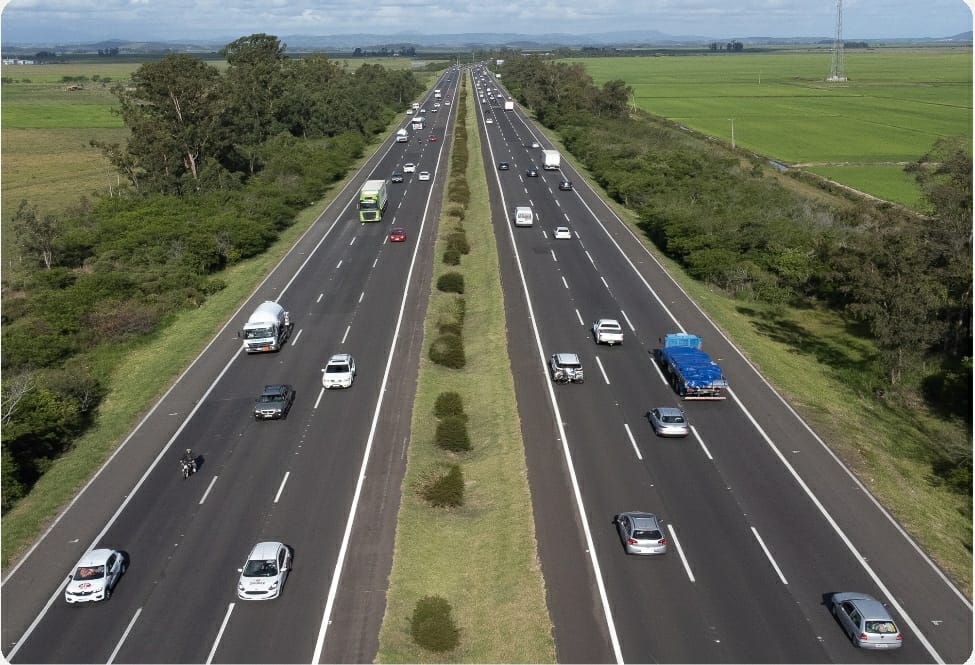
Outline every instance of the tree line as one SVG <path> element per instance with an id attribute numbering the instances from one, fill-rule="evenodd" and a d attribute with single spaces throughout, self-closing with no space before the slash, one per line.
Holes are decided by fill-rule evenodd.
<path id="1" fill-rule="evenodd" d="M 844 314 L 852 327 L 878 350 L 865 366 L 836 368 L 868 394 L 901 399 L 903 406 L 922 398 L 933 411 L 961 421 L 972 428 L 972 158 L 970 143 L 963 138 L 943 138 L 906 170 L 918 179 L 929 212 L 923 216 L 888 204 L 855 199 L 833 206 L 802 196 L 764 175 L 764 165 L 701 139 L 671 123 L 625 108 L 630 91 L 621 80 L 596 87 L 581 65 L 552 62 L 539 57 L 506 53 L 501 71 L 507 86 L 545 125 L 559 132 L 567 149 L 578 158 L 613 198 L 637 213 L 641 229 L 665 254 L 679 262 L 692 277 L 716 286 L 741 299 L 780 305 L 828 307 Z M 936 473 L 960 493 L 971 493 L 971 446 L 955 448 L 933 440 L 927 453 Z M 822 362 L 832 362 L 828 351 L 822 350 Z"/>
<path id="2" fill-rule="evenodd" d="M 215 272 L 263 252 L 303 209 L 345 175 L 372 136 L 383 130 L 423 88 L 412 72 L 366 64 L 352 71 L 317 54 L 297 60 L 286 56 L 286 47 L 273 35 L 255 34 L 229 43 L 222 52 L 228 64 L 224 72 L 189 54 L 173 54 L 139 67 L 130 80 L 113 85 L 119 112 L 131 134 L 124 144 L 97 144 L 128 183 L 115 197 L 81 198 L 76 206 L 57 214 L 40 214 L 29 200 L 19 204 L 12 225 L 19 269 L 4 271 L 2 323 L 2 508 L 5 512 L 93 422 L 114 360 L 121 351 L 156 333 L 180 310 L 199 306 L 223 286 Z"/>

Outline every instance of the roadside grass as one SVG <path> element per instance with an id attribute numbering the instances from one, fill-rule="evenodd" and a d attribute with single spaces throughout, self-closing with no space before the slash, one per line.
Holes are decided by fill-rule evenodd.
<path id="1" fill-rule="evenodd" d="M 915 162 L 943 136 L 972 136 L 972 49 L 960 47 L 880 48 L 868 51 L 848 50 L 845 55 L 845 69 L 850 81 L 840 84 L 825 83 L 832 57 L 828 49 L 809 49 L 792 53 L 755 52 L 664 57 L 575 58 L 566 61 L 582 63 L 598 86 L 611 79 L 622 79 L 634 89 L 634 102 L 646 111 L 731 143 L 732 117 L 736 145 L 785 162 L 856 162 L 857 171 L 835 171 L 833 179 L 880 197 L 902 188 L 889 178 L 890 162 Z M 892 200 L 907 204 L 920 198 L 915 183 L 907 181 L 914 193 L 902 192 Z M 842 179 L 847 172 L 856 182 Z"/>
<path id="2" fill-rule="evenodd" d="M 430 361 L 425 352 L 421 358 L 417 394 L 413 407 L 412 433 L 397 525 L 396 543 L 377 662 L 471 662 L 486 663 L 555 662 L 555 651 L 534 535 L 530 493 L 513 381 L 508 361 L 505 317 L 486 182 L 472 100 L 468 94 L 467 110 L 469 162 L 466 178 L 472 195 L 463 224 L 472 243 L 471 253 L 463 257 L 459 269 L 465 276 L 465 370 L 450 370 Z M 415 645 L 410 634 L 410 619 L 416 601 L 427 595 L 440 595 L 452 605 L 452 615 L 460 630 L 460 646 L 446 654 L 437 654 Z M 432 412 L 438 393 L 453 390 L 463 395 L 473 450 L 450 456 L 433 445 L 436 422 Z M 450 462 L 461 462 L 465 478 L 465 505 L 452 509 L 432 509 L 417 493 L 424 480 Z M 452 318 L 456 294 L 441 294 L 433 288 L 425 324 L 425 350 L 436 335 L 436 322 Z M 433 284 L 441 274 L 458 268 L 440 263 L 450 223 L 443 214 L 436 247 Z"/>

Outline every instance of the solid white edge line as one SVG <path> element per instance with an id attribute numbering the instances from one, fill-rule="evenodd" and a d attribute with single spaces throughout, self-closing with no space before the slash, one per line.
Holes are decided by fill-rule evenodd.
<path id="1" fill-rule="evenodd" d="M 229 318 L 224 325 L 179 376 L 86 483 L 76 494 L 29 549 L 9 571 L 0 586 L 6 584 L 73 507 L 80 498 L 155 413 L 159 407 L 216 342 L 222 338 L 233 322 L 275 274 L 280 266 L 292 256 L 301 240 L 314 230 L 336 202 L 341 200 L 353 186 L 357 179 L 353 177 L 348 180 L 333 200 L 299 237 L 288 251 L 268 273 Z M 243 347 L 232 354 L 227 364 L 214 380 L 206 392 L 123 501 L 103 529 L 95 538 L 85 551 L 92 549 L 117 520 L 121 513 L 203 402 L 239 355 Z M 312 250 L 287 281 L 274 302 L 279 301 L 288 290 L 332 233 L 354 201 L 351 197 L 345 205 L 339 207 L 339 212 Z M 6 656 L 8 661 L 12 660 L 63 590 L 67 582 L 67 576 L 56 589 L 41 611 Z M 391 143 L 384 155 L 389 153 L 393 144 Z"/>
<path id="2" fill-rule="evenodd" d="M 284 489 L 288 480 L 290 475 L 290 471 L 287 471 L 284 475 L 278 490 L 274 498 L 273 503 L 277 504 Z"/>
<path id="3" fill-rule="evenodd" d="M 396 346 L 403 320 L 418 253 L 422 243 L 418 241 L 414 245 L 414 249 L 405 283 L 409 286 L 404 289 L 396 324 L 388 352 L 386 365 L 360 469 L 335 567 L 330 579 L 325 606 L 311 662 L 316 663 L 320 662 L 323 651 L 331 614 L 334 605 L 341 574 L 347 554 L 356 512 L 366 477 L 366 472 L 381 413 Z M 421 238 L 426 224 L 434 187 L 428 189 L 427 199 L 417 237 Z M 437 163 L 443 158 L 444 147 L 448 141 L 438 142 L 439 148 Z M 445 132 L 450 130 L 449 120 Z"/>
<path id="4" fill-rule="evenodd" d="M 219 629 L 217 635 L 209 653 L 206 662 L 205 660 L 206 665 L 210 665 L 212 662 L 219 644 L 230 618 L 232 612 L 235 606 L 235 602 L 231 602 L 228 607 L 227 611 Z"/>
<path id="5" fill-rule="evenodd" d="M 667 526 L 671 536 L 671 538 L 676 548 L 690 582 L 694 583 L 696 581 L 687 559 L 677 537 L 676 532 L 672 524 L 668 522 Z"/>
<path id="6" fill-rule="evenodd" d="M 690 425 L 690 429 L 697 441 L 704 451 L 705 454 L 709 460 L 714 461 L 712 456 L 700 435 L 696 428 L 692 425 Z"/>
<path id="7" fill-rule="evenodd" d="M 611 385 L 607 375 L 603 366 L 597 354 L 595 358 L 597 364 L 601 372 L 605 382 L 607 385 Z"/>
<path id="8" fill-rule="evenodd" d="M 202 505 L 205 501 L 219 476 L 214 475 L 208 484 L 207 488 L 198 503 L 198 505 Z"/>
<path id="9" fill-rule="evenodd" d="M 128 624 L 126 628 L 109 657 L 107 661 L 107 665 L 111 665 L 114 663 L 115 659 L 119 652 L 141 613 L 143 608 L 139 607 Z"/>
<path id="10" fill-rule="evenodd" d="M 783 584 L 788 586 L 788 582 L 763 540 L 754 526 L 750 526 L 754 536 Z"/>
<path id="11" fill-rule="evenodd" d="M 539 368 L 545 376 L 548 394 L 554 413 L 554 418 L 561 440 L 563 455 L 566 463 L 574 498 L 579 515 L 593 572 L 616 662 L 620 665 L 624 662 L 612 612 L 596 552 L 587 514 L 571 454 L 568 447 L 568 441 L 552 383 L 548 378 L 545 366 L 545 356 L 521 260 L 515 240 L 512 224 L 506 224 L 509 238 L 521 281 L 538 354 Z M 504 212 L 508 209 L 500 179 L 495 171 L 495 178 L 501 198 Z M 487 143 L 492 162 L 496 161 L 490 138 Z M 568 287 L 563 276 L 563 282 Z"/>
<path id="12" fill-rule="evenodd" d="M 642 461 L 643 459 L 642 454 L 641 454 L 636 441 L 627 423 L 624 423 L 624 428 L 638 459 Z"/>

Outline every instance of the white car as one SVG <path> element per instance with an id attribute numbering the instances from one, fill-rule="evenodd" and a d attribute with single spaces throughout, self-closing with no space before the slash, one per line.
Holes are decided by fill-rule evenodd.
<path id="1" fill-rule="evenodd" d="M 416 171 L 416 166 L 413 162 L 409 162 L 403 165 L 403 172 L 406 173 L 412 173 Z"/>
<path id="2" fill-rule="evenodd" d="M 594 322 L 592 328 L 592 333 L 597 344 L 609 344 L 607 345 L 621 344 L 623 340 L 623 331 L 619 322 L 614 319 L 599 319 Z"/>
<path id="3" fill-rule="evenodd" d="M 555 239 L 572 239 L 572 234 L 569 228 L 564 226 L 560 226 L 555 229 L 554 234 Z"/>
<path id="4" fill-rule="evenodd" d="M 418 175 L 418 180 L 423 181 L 428 181 L 431 179 L 431 175 L 429 172 L 425 171 L 421 171 Z"/>
<path id="5" fill-rule="evenodd" d="M 493 124 L 494 122 L 493 118 L 489 117 L 485 119 L 486 124 Z"/>
<path id="6" fill-rule="evenodd" d="M 332 355 L 323 370 L 323 385 L 326 389 L 337 388 L 350 388 L 356 376 L 356 368 L 354 359 L 351 354 L 345 353 L 341 353 Z"/>
<path id="7" fill-rule="evenodd" d="M 281 542 L 259 542 L 251 551 L 243 567 L 237 570 L 241 573 L 236 593 L 241 600 L 260 600 L 277 598 L 280 594 L 291 566 L 292 557 L 290 549 Z"/>
<path id="8" fill-rule="evenodd" d="M 540 144 L 536 141 L 533 141 L 531 145 L 532 148 L 540 148 Z"/>
<path id="9" fill-rule="evenodd" d="M 126 568 L 126 559 L 124 553 L 111 549 L 102 548 L 89 551 L 80 559 L 70 576 L 65 591 L 65 601 L 72 604 L 76 603 L 106 600 L 110 597 L 112 592 Z"/>

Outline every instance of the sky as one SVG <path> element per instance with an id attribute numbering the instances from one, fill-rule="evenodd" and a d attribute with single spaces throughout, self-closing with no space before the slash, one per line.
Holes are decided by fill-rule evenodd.
<path id="1" fill-rule="evenodd" d="M 0 39 L 5 43 L 73 43 L 117 39 L 136 41 L 163 40 L 231 40 L 258 32 L 277 36 L 354 34 L 391 35 L 412 32 L 430 35 L 481 32 L 537 34 L 556 33 L 582 34 L 630 30 L 651 30 L 674 36 L 692 35 L 718 39 L 757 37 L 833 37 L 836 27 L 836 0 L 0 0 Z M 972 29 L 972 4 L 975 0 L 843 0 L 843 35 L 846 40 L 950 36 Z"/>

